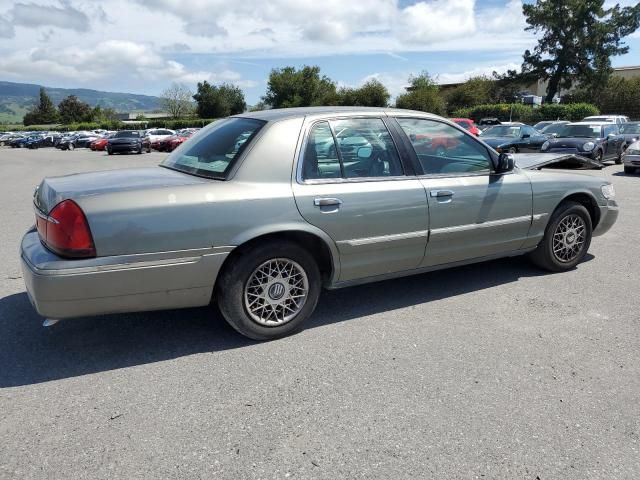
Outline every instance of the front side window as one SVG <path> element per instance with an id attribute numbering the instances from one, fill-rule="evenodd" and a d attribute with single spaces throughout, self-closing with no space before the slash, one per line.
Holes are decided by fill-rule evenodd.
<path id="1" fill-rule="evenodd" d="M 618 133 L 618 129 L 617 125 L 613 124 L 609 125 L 606 125 L 604 128 L 604 133 L 603 137 L 605 137 L 611 134 L 616 134 Z"/>
<path id="2" fill-rule="evenodd" d="M 303 160 L 303 178 L 306 180 L 328 178 L 367 178 L 386 177 L 403 175 L 403 170 L 399 156 L 390 134 L 382 120 L 378 118 L 357 118 L 317 122 L 312 128 L 309 134 Z"/>
<path id="3" fill-rule="evenodd" d="M 446 124 L 432 120 L 424 119 L 396 118 L 398 123 L 410 139 L 424 174 L 450 174 L 489 173 L 493 164 L 489 153 L 485 147 L 466 134 Z"/>
<path id="4" fill-rule="evenodd" d="M 198 139 L 189 143 L 189 148 L 176 150 L 160 165 L 183 172 L 211 178 L 224 179 L 231 168 L 234 161 L 239 157 L 250 142 L 265 124 L 264 121 L 246 118 L 229 118 L 214 123 L 200 134 Z"/>

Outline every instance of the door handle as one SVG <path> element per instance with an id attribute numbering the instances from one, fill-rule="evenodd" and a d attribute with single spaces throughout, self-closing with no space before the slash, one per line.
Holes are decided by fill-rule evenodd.
<path id="1" fill-rule="evenodd" d="M 454 192 L 450 190 L 433 190 L 431 191 L 430 192 L 430 196 L 439 198 L 444 197 L 452 197 L 454 194 Z"/>
<path id="2" fill-rule="evenodd" d="M 333 206 L 338 206 L 342 205 L 343 201 L 337 198 L 315 198 L 314 201 L 314 206 L 320 207 Z"/>

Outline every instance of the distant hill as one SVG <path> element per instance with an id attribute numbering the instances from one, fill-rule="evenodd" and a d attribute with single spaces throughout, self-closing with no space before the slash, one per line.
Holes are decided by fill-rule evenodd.
<path id="1" fill-rule="evenodd" d="M 47 93 L 56 105 L 67 96 L 73 95 L 92 106 L 99 105 L 104 108 L 112 108 L 119 112 L 145 111 L 150 112 L 159 109 L 159 98 L 153 96 L 125 93 L 107 92 L 88 89 L 70 89 L 45 87 Z M 40 85 L 0 81 L 0 123 L 21 123 L 25 112 L 38 100 Z"/>

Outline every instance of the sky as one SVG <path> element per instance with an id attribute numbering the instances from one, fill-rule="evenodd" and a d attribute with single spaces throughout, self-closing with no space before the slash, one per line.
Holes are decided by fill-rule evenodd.
<path id="1" fill-rule="evenodd" d="M 320 65 L 322 72 L 342 86 L 357 87 L 371 78 L 378 78 L 395 96 L 402 92 L 410 75 L 426 71 L 442 83 L 462 81 L 471 76 L 519 68 L 524 50 L 536 45 L 534 33 L 526 32 L 521 0 L 175 0 L 32 0 L 28 1 L 0 0 L 0 80 L 34 83 L 53 87 L 82 88 L 158 95 L 173 82 L 183 83 L 194 89 L 198 81 L 233 83 L 242 88 L 249 104 L 257 103 L 265 92 L 270 69 L 286 66 Z M 640 31 L 625 40 L 630 47 L 629 54 L 612 59 L 614 66 L 640 65 Z M 621 5 L 631 5 L 634 0 L 621 0 Z"/>

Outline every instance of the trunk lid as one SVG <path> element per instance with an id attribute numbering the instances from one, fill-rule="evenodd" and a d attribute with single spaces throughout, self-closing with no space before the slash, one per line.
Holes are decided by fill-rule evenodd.
<path id="1" fill-rule="evenodd" d="M 44 178 L 34 194 L 34 204 L 43 214 L 48 214 L 53 207 L 62 201 L 68 199 L 77 200 L 84 197 L 136 190 L 156 189 L 166 187 L 204 184 L 212 181 L 161 167 L 148 167 L 83 173 L 57 177 Z"/>

